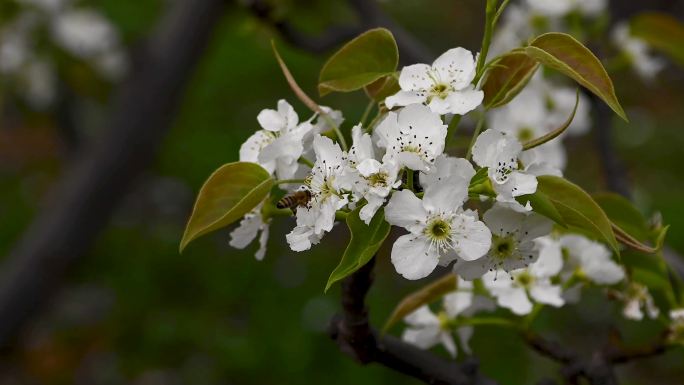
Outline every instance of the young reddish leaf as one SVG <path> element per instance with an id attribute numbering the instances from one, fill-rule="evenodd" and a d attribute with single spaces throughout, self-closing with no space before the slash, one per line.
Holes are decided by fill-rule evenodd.
<path id="1" fill-rule="evenodd" d="M 359 217 L 359 213 L 362 207 L 360 206 L 347 215 L 346 221 L 351 233 L 351 239 L 338 265 L 331 274 L 325 288 L 325 293 L 335 283 L 345 278 L 363 266 L 370 261 L 381 246 L 388 235 L 391 227 L 384 219 L 384 211 L 381 207 L 367 226 Z"/>
<path id="2" fill-rule="evenodd" d="M 611 222 L 598 204 L 592 199 L 590 195 L 578 186 L 560 177 L 546 175 L 537 177 L 538 183 L 537 191 L 546 195 L 553 204 L 563 220 L 569 228 L 578 231 L 591 237 L 602 241 L 609 245 L 617 255 L 619 253 L 618 246 L 616 241 Z"/>
<path id="3" fill-rule="evenodd" d="M 599 97 L 619 116 L 626 121 L 628 120 L 617 98 L 612 81 L 600 61 L 588 48 L 571 36 L 566 34 L 553 32 L 541 35 L 534 39 L 525 50 L 528 55 L 541 63 L 570 77 Z"/>
<path id="4" fill-rule="evenodd" d="M 238 220 L 255 207 L 267 196 L 273 184 L 273 180 L 267 171 L 256 163 L 242 162 L 237 162 L 223 165 L 210 176 L 201 188 L 180 244 L 181 253 L 191 241 L 205 234 L 226 226 Z"/>
<path id="5" fill-rule="evenodd" d="M 318 89 L 321 97 L 333 91 L 342 92 L 348 92 L 358 90 L 395 71 L 398 64 L 398 49 L 392 33 L 388 30 L 383 28 L 376 28 L 362 34 L 346 44 L 327 61 L 320 72 Z"/>
<path id="6" fill-rule="evenodd" d="M 443 277 L 412 293 L 407 296 L 398 304 L 389 318 L 383 327 L 383 332 L 385 332 L 396 323 L 422 306 L 430 303 L 457 289 L 457 282 L 455 274 L 448 274 Z"/>
<path id="7" fill-rule="evenodd" d="M 484 106 L 489 109 L 503 106 L 512 100 L 525 86 L 539 67 L 539 62 L 528 56 L 524 51 L 519 50 L 509 52 L 501 56 L 487 73 L 482 89 L 484 92 Z"/>
<path id="8" fill-rule="evenodd" d="M 667 55 L 680 65 L 684 67 L 684 25 L 674 17 L 665 13 L 649 12 L 640 14 L 631 21 L 630 30 L 631 34 L 635 37 L 641 38 L 651 46 Z"/>

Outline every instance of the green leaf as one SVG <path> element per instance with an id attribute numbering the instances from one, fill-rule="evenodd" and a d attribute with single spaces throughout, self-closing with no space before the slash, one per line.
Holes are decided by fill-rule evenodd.
<path id="1" fill-rule="evenodd" d="M 650 239 L 650 232 L 647 219 L 642 214 L 629 200 L 617 194 L 605 192 L 592 195 L 594 199 L 603 210 L 611 221 L 639 241 L 645 241 Z"/>
<path id="2" fill-rule="evenodd" d="M 529 202 L 532 207 L 533 211 L 552 220 L 564 228 L 568 226 L 554 204 L 549 197 L 538 189 L 535 193 L 517 197 L 516 199 L 520 204 L 525 205 Z"/>
<path id="3" fill-rule="evenodd" d="M 391 227 L 384 219 L 384 211 L 381 207 L 367 226 L 359 217 L 359 213 L 362 207 L 360 206 L 348 214 L 346 221 L 351 233 L 351 237 L 350 242 L 345 251 L 340 262 L 331 274 L 326 285 L 325 291 L 327 292 L 332 285 L 353 273 L 370 261 L 381 246 L 388 235 Z"/>
<path id="4" fill-rule="evenodd" d="M 378 28 L 367 31 L 346 44 L 327 61 L 320 72 L 318 89 L 321 97 L 333 91 L 342 92 L 348 92 L 358 90 L 395 71 L 398 64 L 398 49 L 392 33 L 388 30 L 383 28 Z"/>
<path id="5" fill-rule="evenodd" d="M 487 73 L 482 89 L 484 92 L 484 106 L 488 109 L 503 106 L 509 102 L 523 89 L 539 67 L 539 62 L 527 55 L 524 51 L 519 50 L 515 50 L 505 54 L 500 57 Z"/>
<path id="6" fill-rule="evenodd" d="M 201 188 L 180 244 L 181 253 L 191 241 L 203 235 L 228 225 L 238 220 L 244 215 L 256 207 L 268 194 L 274 182 L 269 173 L 256 163 L 242 162 L 237 162 L 223 165 L 210 176 Z"/>
<path id="7" fill-rule="evenodd" d="M 564 223 L 566 223 L 569 229 L 577 231 L 604 242 L 610 246 L 616 254 L 619 254 L 618 246 L 612 229 L 611 222 L 598 204 L 592 199 L 590 195 L 578 186 L 560 177 L 547 175 L 537 177 L 538 183 L 537 191 L 546 195 L 560 215 Z"/>
<path id="8" fill-rule="evenodd" d="M 484 167 L 479 169 L 476 173 L 471 179 L 469 186 L 468 192 L 470 197 L 478 197 L 482 195 L 493 197 L 496 196 L 488 176 L 488 167 Z"/>
<path id="9" fill-rule="evenodd" d="M 395 324 L 422 306 L 428 304 L 437 300 L 443 296 L 457 289 L 457 282 L 455 274 L 448 274 L 443 277 L 406 296 L 395 308 L 393 312 L 386 322 L 382 329 L 384 333 Z"/>
<path id="10" fill-rule="evenodd" d="M 646 41 L 649 45 L 667 55 L 681 66 L 684 66 L 684 25 L 674 17 L 665 13 L 650 12 L 640 14 L 631 20 L 630 31 L 631 35 Z"/>
<path id="11" fill-rule="evenodd" d="M 528 55 L 541 63 L 570 77 L 603 100 L 616 114 L 626 121 L 628 120 L 617 98 L 612 81 L 600 61 L 588 48 L 571 36 L 561 33 L 552 32 L 537 36 L 525 50 Z"/>
<path id="12" fill-rule="evenodd" d="M 365 86 L 364 89 L 367 95 L 375 101 L 379 103 L 384 101 L 387 97 L 395 94 L 400 91 L 400 88 L 397 77 L 393 75 L 389 75 L 381 78 L 372 83 Z"/>

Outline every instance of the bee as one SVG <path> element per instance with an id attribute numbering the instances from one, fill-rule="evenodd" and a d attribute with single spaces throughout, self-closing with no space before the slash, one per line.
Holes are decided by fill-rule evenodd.
<path id="1" fill-rule="evenodd" d="M 288 195 L 287 195 L 281 199 L 275 204 L 278 209 L 283 209 L 287 208 L 292 209 L 298 207 L 304 207 L 308 204 L 312 197 L 312 193 L 308 190 L 300 190 Z"/>

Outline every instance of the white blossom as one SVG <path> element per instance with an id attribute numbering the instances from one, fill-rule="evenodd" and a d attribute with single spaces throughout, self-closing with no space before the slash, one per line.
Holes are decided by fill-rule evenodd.
<path id="1" fill-rule="evenodd" d="M 439 263 L 445 265 L 457 258 L 468 261 L 476 260 L 486 253 L 490 246 L 491 234 L 483 222 L 479 221 L 475 213 L 463 210 L 461 206 L 467 197 L 468 181 L 454 176 L 445 181 L 430 185 L 426 189 L 422 200 L 409 190 L 395 192 L 385 210 L 385 217 L 390 224 L 402 227 L 409 231 L 409 234 L 399 237 L 393 245 L 391 259 L 398 273 L 408 279 L 414 280 L 428 276 Z"/>
<path id="2" fill-rule="evenodd" d="M 491 247 L 484 258 L 472 262 L 458 261 L 453 268 L 456 273 L 465 279 L 471 280 L 482 276 L 485 272 L 503 270 L 507 272 L 521 268 L 526 267 L 538 259 L 540 252 L 539 244 L 534 240 L 551 232 L 552 222 L 546 218 L 536 213 L 522 213 L 500 204 L 496 204 L 483 215 L 483 219 L 492 235 Z"/>
<path id="3" fill-rule="evenodd" d="M 427 171 L 436 159 L 444 150 L 447 128 L 437 114 L 431 112 L 427 107 L 417 104 L 412 104 L 396 112 L 390 111 L 381 123 L 374 130 L 375 139 L 378 147 L 387 149 L 382 161 L 394 161 L 401 167 L 406 167 L 412 170 Z"/>
<path id="4" fill-rule="evenodd" d="M 428 349 L 441 343 L 448 352 L 455 358 L 458 354 L 456 345 L 453 339 L 453 330 L 460 341 L 460 345 L 467 354 L 471 353 L 468 343 L 474 331 L 472 326 L 464 326 L 452 325 L 451 322 L 460 316 L 469 316 L 481 310 L 493 310 L 489 304 L 484 298 L 473 295 L 473 287 L 472 282 L 459 280 L 457 290 L 444 296 L 442 303 L 443 310 L 437 314 L 433 313 L 427 305 L 421 307 L 403 319 L 410 326 L 404 330 L 402 336 L 403 340 L 422 349 Z"/>
<path id="5" fill-rule="evenodd" d="M 264 219 L 261 213 L 262 204 L 260 204 L 244 216 L 237 228 L 232 231 L 230 235 L 231 239 L 229 244 L 233 247 L 240 249 L 243 249 L 250 244 L 259 235 L 259 248 L 256 253 L 255 256 L 257 260 L 261 260 L 265 257 L 267 243 L 269 234 L 270 221 Z"/>
<path id="6" fill-rule="evenodd" d="M 388 159 L 382 162 L 375 159 L 372 140 L 369 134 L 363 133 L 361 125 L 356 125 L 352 130 L 353 144 L 349 151 L 348 158 L 348 175 L 345 175 L 349 180 L 356 201 L 364 199 L 368 202 L 360 210 L 359 217 L 368 225 L 378 209 L 382 206 L 392 190 L 400 185 L 402 180 L 398 179 L 399 171 L 399 166 L 394 160 Z"/>
<path id="7" fill-rule="evenodd" d="M 545 252 L 540 254 L 539 259 L 527 268 L 514 270 L 509 273 L 502 271 L 491 271 L 485 274 L 482 278 L 484 285 L 495 298 L 500 306 L 507 308 L 517 315 L 526 315 L 532 310 L 532 301 L 557 307 L 563 307 L 562 288 L 558 285 L 552 283 L 551 278 L 558 274 L 562 268 L 563 264 L 561 252 Z"/>
<path id="8" fill-rule="evenodd" d="M 532 12 L 540 14 L 544 16 L 558 18 L 564 16 L 572 11 L 577 11 L 586 16 L 592 17 L 596 16 L 605 10 L 607 4 L 607 0 L 527 0 L 526 2 Z"/>
<path id="9" fill-rule="evenodd" d="M 582 235 L 563 235 L 557 243 L 562 249 L 567 256 L 566 267 L 571 272 L 600 285 L 613 285 L 623 280 L 625 276 L 623 268 L 612 259 L 612 253 L 607 247 L 600 243 L 590 240 Z"/>
<path id="10" fill-rule="evenodd" d="M 71 9 L 66 11 L 58 13 L 55 17 L 52 28 L 55 41 L 66 50 L 78 57 L 85 59 L 91 59 L 103 53 L 116 48 L 119 44 L 119 38 L 117 32 L 110 22 L 99 13 L 90 9 Z"/>
<path id="11" fill-rule="evenodd" d="M 531 205 L 522 206 L 514 197 L 535 193 L 537 186 L 537 180 L 535 176 L 519 169 L 518 161 L 522 151 L 522 144 L 512 136 L 493 129 L 489 129 L 479 135 L 472 149 L 473 161 L 480 166 L 488 168 L 488 175 L 494 190 L 497 194 L 496 200 L 507 204 L 519 210 L 531 210 Z"/>
<path id="12" fill-rule="evenodd" d="M 660 314 L 659 310 L 656 306 L 652 297 L 647 287 L 639 283 L 634 282 L 630 282 L 627 287 L 623 292 L 617 292 L 616 295 L 622 301 L 624 305 L 622 314 L 625 318 L 638 321 L 644 318 L 644 309 L 648 318 L 655 319 Z"/>
<path id="13" fill-rule="evenodd" d="M 653 79 L 665 66 L 665 61 L 659 58 L 652 56 L 649 52 L 649 48 L 645 41 L 635 37 L 631 36 L 629 27 L 625 22 L 617 25 L 611 33 L 611 37 L 615 45 L 619 47 L 629 59 L 631 64 L 638 75 L 647 80 Z"/>
<path id="14" fill-rule="evenodd" d="M 433 112 L 441 115 L 449 113 L 463 115 L 480 105 L 484 97 L 484 93 L 471 84 L 476 74 L 476 63 L 471 52 L 463 48 L 458 47 L 449 50 L 436 59 L 432 65 L 422 64 L 415 64 L 403 68 L 399 78 L 400 92 L 385 99 L 385 104 L 390 108 L 397 106 L 406 106 L 417 103 L 427 104 Z"/>
<path id="15" fill-rule="evenodd" d="M 333 229 L 336 211 L 348 204 L 348 194 L 344 191 L 350 187 L 343 185 L 342 173 L 346 164 L 346 154 L 329 138 L 318 135 L 314 138 L 313 146 L 316 157 L 316 161 L 310 175 L 307 179 L 305 188 L 312 194 L 308 207 L 299 207 L 297 211 L 297 226 L 287 237 L 288 242 L 294 251 L 301 251 L 310 248 L 311 244 L 317 243 L 324 234 Z"/>
<path id="16" fill-rule="evenodd" d="M 257 119 L 263 129 L 255 132 L 240 148 L 240 161 L 258 163 L 270 173 L 275 173 L 279 179 L 289 179 L 293 178 L 299 166 L 298 161 L 303 151 L 303 137 L 313 128 L 309 122 L 299 124 L 299 119 L 293 107 L 284 100 L 278 100 L 278 110 L 264 109 L 258 114 Z"/>

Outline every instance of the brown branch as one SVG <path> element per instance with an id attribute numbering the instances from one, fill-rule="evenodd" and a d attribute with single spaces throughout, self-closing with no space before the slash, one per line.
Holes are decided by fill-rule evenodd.
<path id="1" fill-rule="evenodd" d="M 103 136 L 95 143 L 86 147 L 55 188 L 49 206 L 38 215 L 4 262 L 0 279 L 0 344 L 5 346 L 42 302 L 52 294 L 69 268 L 87 252 L 97 235 L 104 227 L 115 208 L 135 179 L 152 161 L 160 143 L 171 125 L 185 85 L 223 12 L 225 0 L 195 0 L 175 2 L 171 12 L 145 47 L 139 51 L 131 75 L 122 86 Z"/>
<path id="2" fill-rule="evenodd" d="M 423 381 L 429 384 L 462 385 L 497 385 L 494 381 L 479 374 L 477 361 L 473 360 L 459 363 L 445 359 L 406 343 L 395 337 L 389 336 L 381 336 L 369 325 L 368 310 L 365 304 L 365 297 L 372 284 L 372 270 L 376 259 L 372 259 L 369 263 L 344 280 L 342 286 L 342 298 L 343 314 L 334 317 L 330 324 L 329 333 L 332 339 L 336 341 L 341 350 L 361 364 L 366 365 L 374 362 L 396 371 Z"/>
<path id="3" fill-rule="evenodd" d="M 422 62 L 430 62 L 434 58 L 431 52 L 423 44 L 390 18 L 380 7 L 375 0 L 349 0 L 348 2 L 359 18 L 359 25 L 349 26 L 332 26 L 320 35 L 316 36 L 301 33 L 298 29 L 286 20 L 279 20 L 274 17 L 274 7 L 266 0 L 252 0 L 247 3 L 247 8 L 256 17 L 274 28 L 283 39 L 295 47 L 314 53 L 320 53 L 328 51 L 355 37 L 365 31 L 375 27 L 385 27 L 393 32 L 400 52 L 400 59 L 403 64 L 412 64 Z"/>

